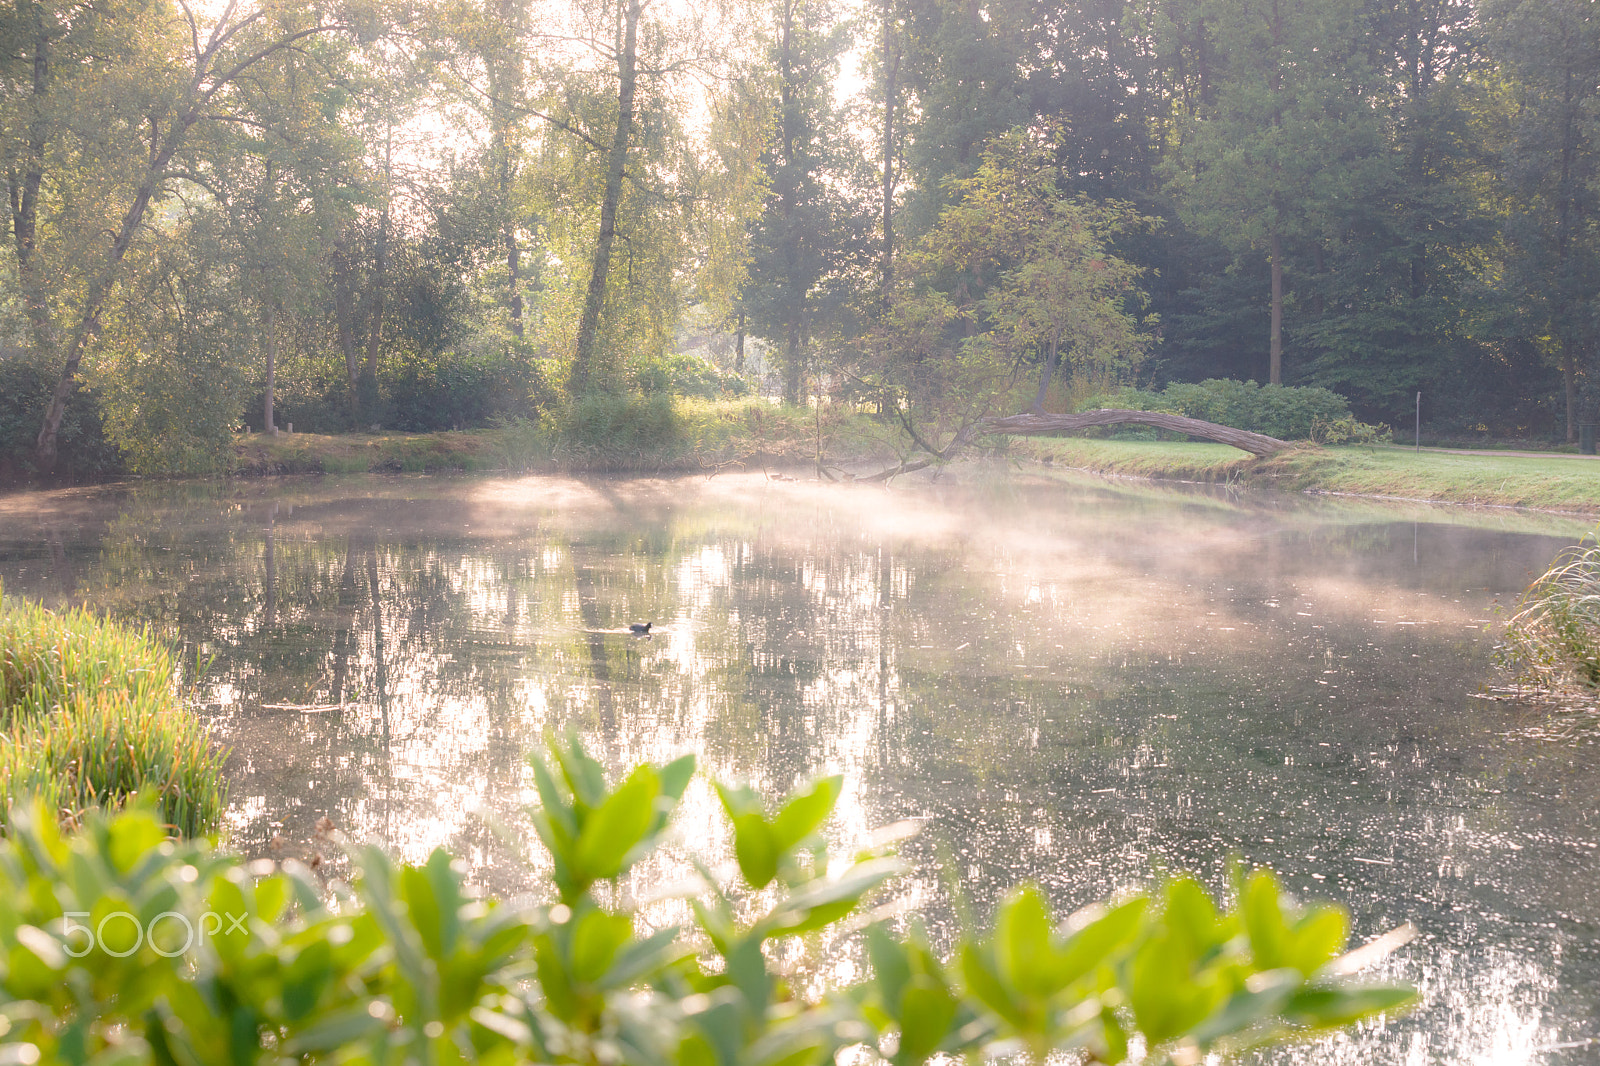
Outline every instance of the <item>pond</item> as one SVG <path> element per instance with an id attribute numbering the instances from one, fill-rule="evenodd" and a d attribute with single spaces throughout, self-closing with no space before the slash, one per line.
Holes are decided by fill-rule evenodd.
<path id="1" fill-rule="evenodd" d="M 0 497 L 0 573 L 6 595 L 97 604 L 121 619 L 150 623 L 178 644 L 202 710 L 231 751 L 230 840 L 252 854 L 332 857 L 318 821 L 417 861 L 438 845 L 461 857 L 485 892 L 527 891 L 543 861 L 527 842 L 528 758 L 547 731 L 573 730 L 613 768 L 694 750 L 710 773 L 779 791 L 818 773 L 844 773 L 847 790 L 829 832 L 844 846 L 902 818 L 923 823 L 901 850 L 913 869 L 900 886 L 938 936 L 954 929 L 957 896 L 982 915 L 1015 882 L 1039 881 L 1063 911 L 1179 867 L 1222 887 L 1230 858 L 1273 865 L 1297 894 L 1344 903 L 1362 940 L 1411 920 L 1422 935 L 1385 965 L 1425 991 L 1418 1012 L 1271 1057 L 1299 1063 L 1577 1063 L 1600 1059 L 1600 777 L 1590 716 L 1495 698 L 1494 614 L 1586 526 L 1550 517 L 1166 490 L 1041 472 L 972 468 L 941 479 L 870 488 L 744 476 L 669 480 L 365 478 L 85 489 Z M 686 798 L 682 832 L 703 851 L 726 848 L 715 800 L 702 782 Z"/>

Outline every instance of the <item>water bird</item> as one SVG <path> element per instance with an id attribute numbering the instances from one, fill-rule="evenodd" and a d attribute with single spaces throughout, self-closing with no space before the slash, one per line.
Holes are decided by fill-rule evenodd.
<path id="1" fill-rule="evenodd" d="M 644 623 L 632 623 L 629 627 L 630 632 L 636 635 L 649 635 L 653 623 L 649 622 Z"/>

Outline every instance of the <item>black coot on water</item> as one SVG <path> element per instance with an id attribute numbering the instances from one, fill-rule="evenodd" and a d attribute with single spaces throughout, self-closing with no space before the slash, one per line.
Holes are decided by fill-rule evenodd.
<path id="1" fill-rule="evenodd" d="M 653 623 L 647 622 L 645 623 L 632 623 L 629 628 L 631 633 L 638 635 L 649 635 Z"/>

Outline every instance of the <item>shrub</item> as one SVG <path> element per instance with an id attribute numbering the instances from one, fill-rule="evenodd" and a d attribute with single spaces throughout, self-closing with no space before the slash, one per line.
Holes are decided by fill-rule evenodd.
<path id="1" fill-rule="evenodd" d="M 545 375 L 544 364 L 523 347 L 477 354 L 447 351 L 433 357 L 411 357 L 388 369 L 379 383 L 385 402 L 384 427 L 405 432 L 419 432 L 485 426 L 497 419 L 537 417 L 539 408 L 553 400 L 554 392 Z"/>
<path id="2" fill-rule="evenodd" d="M 555 411 L 555 457 L 586 469 L 607 470 L 658 468 L 675 459 L 685 446 L 683 427 L 671 395 L 652 395 L 596 393 L 579 397 Z"/>
<path id="3" fill-rule="evenodd" d="M 147 634 L 98 620 L 83 608 L 56 613 L 12 598 L 0 607 L 0 762 L 0 809 L 7 809 L 23 795 L 35 795 L 70 823 L 98 806 L 118 806 L 136 793 L 156 797 L 166 823 L 189 836 L 216 829 L 225 804 L 221 775 L 225 754 L 212 746 L 203 723 L 177 700 L 171 656 Z"/>
<path id="4" fill-rule="evenodd" d="M 1387 430 L 1355 421 L 1345 398 L 1326 389 L 1314 387 L 1293 387 L 1223 379 L 1212 379 L 1198 383 L 1171 383 L 1161 392 L 1126 388 L 1094 396 L 1083 405 L 1083 409 L 1111 407 L 1168 412 L 1288 440 L 1315 439 L 1328 443 L 1385 439 Z"/>
<path id="5" fill-rule="evenodd" d="M 541 411 L 554 406 L 556 393 L 548 372 L 548 360 L 540 359 L 530 344 L 484 345 L 478 348 L 449 349 L 431 354 L 388 352 L 376 378 L 360 378 L 361 418 L 356 421 L 351 412 L 346 368 L 341 357 L 329 353 L 286 360 L 278 375 L 275 397 L 275 421 L 282 426 L 293 422 L 297 432 L 332 433 L 366 429 L 375 424 L 403 432 L 425 432 L 487 426 L 504 419 L 535 419 Z M 251 427 L 259 432 L 262 414 L 259 396 L 251 405 L 246 417 Z"/>
<path id="6" fill-rule="evenodd" d="M 47 367 L 29 355 L 0 356 L 0 482 L 19 480 L 32 475 L 35 443 L 55 388 L 60 368 Z M 69 477 L 90 477 L 119 473 L 124 469 L 122 452 L 107 439 L 100 418 L 97 396 L 90 389 L 78 388 L 68 400 L 58 438 L 57 473 Z"/>
<path id="7" fill-rule="evenodd" d="M 53 820 L 36 810 L 0 846 L 0 941 L 7 947 L 5 1061 L 519 1063 L 608 1063 L 617 1066 L 825 1066 L 853 1045 L 873 1061 L 908 1066 L 985 1051 L 1018 1053 L 1038 1066 L 1068 1054 L 1119 1063 L 1139 1038 L 1150 1063 L 1337 1027 L 1408 1002 L 1409 988 L 1355 985 L 1344 973 L 1345 916 L 1333 906 L 1295 907 L 1266 871 L 1239 878 L 1237 904 L 1221 908 L 1189 877 L 1058 924 L 1037 889 L 1018 889 L 1001 904 L 990 932 L 966 940 L 945 960 L 916 932 L 899 936 L 880 922 L 864 932 L 872 978 L 847 988 L 819 988 L 793 949 L 836 950 L 865 902 L 902 868 L 880 848 L 832 872 L 819 832 L 841 790 L 840 778 L 822 779 L 771 810 L 753 791 L 716 787 L 732 830 L 737 872 L 717 881 L 705 865 L 681 926 L 646 922 L 618 888 L 660 841 L 694 771 L 693 757 L 639 767 L 615 784 L 573 741 L 532 764 L 540 802 L 532 816 L 552 864 L 547 902 L 524 912 L 467 897 L 460 870 L 439 850 L 420 868 L 397 868 L 377 849 L 360 850 L 357 897 L 328 906 L 308 871 L 294 864 L 262 877 L 202 842 L 173 846 L 144 810 L 92 821 L 83 833 L 63 840 Z"/>
<path id="8" fill-rule="evenodd" d="M 1600 544 L 1593 533 L 1586 540 L 1559 553 L 1547 571 L 1526 588 L 1505 631 L 1501 655 L 1522 680 L 1544 689 L 1559 690 L 1575 684 L 1590 689 L 1600 687 Z"/>
<path id="9" fill-rule="evenodd" d="M 703 357 L 690 353 L 673 353 L 662 357 L 643 361 L 631 371 L 633 387 L 644 393 L 670 393 L 677 396 L 709 400 L 744 397 L 750 394 L 751 382 L 747 377 L 720 369 Z"/>

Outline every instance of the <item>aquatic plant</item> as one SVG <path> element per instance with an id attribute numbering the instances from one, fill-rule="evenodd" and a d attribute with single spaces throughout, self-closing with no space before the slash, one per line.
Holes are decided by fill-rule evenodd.
<path id="1" fill-rule="evenodd" d="M 170 653 L 147 633 L 104 621 L 83 608 L 54 611 L 14 598 L 0 600 L 0 811 L 31 795 L 71 824 L 96 807 L 118 807 L 135 793 L 152 796 L 168 826 L 187 836 L 215 830 L 226 802 L 221 769 L 226 755 L 211 740 L 203 723 L 179 700 Z"/>
<path id="2" fill-rule="evenodd" d="M 1521 597 L 1505 631 L 1501 654 L 1522 681 L 1543 689 L 1558 690 L 1576 685 L 1586 688 L 1600 687 L 1600 541 L 1594 533 L 1558 554 L 1547 571 L 1530 584 Z"/>
<path id="3" fill-rule="evenodd" d="M 1347 921 L 1338 907 L 1296 907 L 1266 871 L 1238 878 L 1235 903 L 1221 907 L 1191 878 L 1056 922 L 1038 889 L 1020 888 L 1001 902 L 991 928 L 941 954 L 882 897 L 901 867 L 884 846 L 832 863 L 819 833 L 841 791 L 838 777 L 812 783 L 774 807 L 746 788 L 717 787 L 731 829 L 736 867 L 720 874 L 697 864 L 701 879 L 678 895 L 635 906 L 636 865 L 667 838 L 670 819 L 694 772 L 694 758 L 638 767 L 616 782 L 572 741 L 532 765 L 540 799 L 533 825 L 549 853 L 545 903 L 522 910 L 469 896 L 461 869 L 439 850 L 421 867 L 399 867 L 374 847 L 358 850 L 356 891 L 329 893 L 303 865 L 246 864 L 203 841 L 173 844 L 145 809 L 89 818 L 83 831 L 66 837 L 43 809 L 17 815 L 0 856 L 0 941 L 9 951 L 0 974 L 0 1058 L 7 1062 L 232 1063 L 282 1062 L 548 1064 L 627 1066 L 829 1066 L 844 1049 L 863 1064 L 911 1066 L 978 1053 L 1003 1054 L 1018 1062 L 1123 1061 L 1142 1043 L 1145 1063 L 1201 1061 L 1209 1051 L 1303 1037 L 1404 1005 L 1414 994 L 1407 987 L 1359 984 L 1347 976 L 1384 949 L 1383 943 L 1343 956 Z M 825 974 L 871 974 L 843 988 Z"/>

